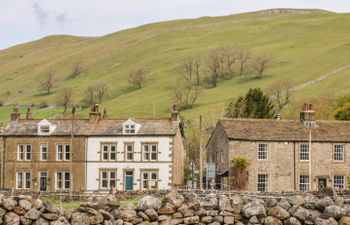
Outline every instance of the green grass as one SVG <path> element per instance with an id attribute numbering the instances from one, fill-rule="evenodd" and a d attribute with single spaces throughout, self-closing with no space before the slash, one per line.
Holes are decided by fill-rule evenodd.
<path id="1" fill-rule="evenodd" d="M 154 104 L 156 108 L 156 116 L 164 117 L 169 115 L 170 107 L 173 103 L 172 88 L 175 82 L 173 70 L 183 57 L 190 54 L 201 54 L 204 65 L 210 49 L 220 45 L 230 45 L 234 47 L 249 47 L 253 53 L 263 52 L 272 55 L 273 62 L 264 79 L 253 79 L 249 77 L 235 77 L 228 81 L 221 81 L 216 89 L 205 89 L 193 109 L 183 111 L 182 115 L 187 119 L 197 118 L 200 114 L 206 115 L 214 121 L 220 116 L 228 100 L 243 94 L 251 87 L 259 87 L 266 91 L 275 82 L 283 78 L 288 78 L 296 85 L 312 80 L 323 74 L 350 63 L 350 28 L 350 14 L 338 14 L 318 11 L 306 14 L 251 13 L 220 17 L 205 17 L 197 19 L 180 20 L 151 24 L 122 31 L 98 38 L 63 36 L 53 36 L 0 51 L 0 100 L 6 103 L 35 104 L 45 102 L 54 106 L 57 93 L 65 87 L 74 87 L 74 102 L 79 102 L 83 97 L 84 88 L 100 80 L 104 80 L 110 87 L 110 98 L 102 104 L 102 108 L 107 107 L 110 117 L 152 117 Z M 299 100 L 323 95 L 331 91 L 336 97 L 349 93 L 350 84 L 350 68 L 308 88 L 301 90 L 294 94 L 294 99 Z M 139 91 L 129 86 L 127 78 L 130 71 L 140 66 L 151 66 L 151 71 L 146 86 Z M 42 95 L 37 87 L 42 77 L 49 68 L 55 70 L 58 84 L 51 95 Z M 88 73 L 71 80 L 66 80 L 72 65 L 79 61 L 88 68 Z M 47 117 L 63 110 L 56 108 L 35 110 L 35 117 Z M 7 121 L 11 107 L 0 107 L 0 120 Z M 77 113 L 86 116 L 88 109 L 83 109 Z M 206 73 L 207 69 L 202 67 L 202 74 Z"/>
<path id="2" fill-rule="evenodd" d="M 82 202 L 80 201 L 60 201 L 60 199 L 59 198 L 51 197 L 45 197 L 41 200 L 45 203 L 57 206 L 57 207 L 61 207 L 65 209 L 78 208 Z"/>

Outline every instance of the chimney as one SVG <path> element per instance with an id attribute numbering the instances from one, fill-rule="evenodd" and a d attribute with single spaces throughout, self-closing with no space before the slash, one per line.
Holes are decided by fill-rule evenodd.
<path id="1" fill-rule="evenodd" d="M 27 109 L 26 117 L 27 121 L 28 119 L 32 119 L 32 114 L 31 109 L 29 106 Z"/>
<path id="2" fill-rule="evenodd" d="M 3 134 L 4 130 L 3 124 L 4 123 L 0 122 L 0 135 Z"/>
<path id="3" fill-rule="evenodd" d="M 91 108 L 91 112 L 89 114 L 89 122 L 97 122 L 99 121 L 101 117 L 101 113 L 99 111 L 99 106 L 100 105 L 96 104 Z"/>
<path id="4" fill-rule="evenodd" d="M 178 121 L 179 119 L 179 112 L 177 110 L 177 105 L 173 105 L 172 111 L 171 114 L 171 120 L 174 121 Z"/>
<path id="5" fill-rule="evenodd" d="M 281 120 L 281 114 L 279 113 L 277 114 L 276 115 L 276 120 Z"/>
<path id="6" fill-rule="evenodd" d="M 107 114 L 107 109 L 105 107 L 103 113 L 103 118 L 107 118 L 108 117 Z"/>
<path id="7" fill-rule="evenodd" d="M 19 119 L 20 119 L 20 114 L 18 110 L 18 107 L 14 107 L 13 112 L 11 114 L 11 121 L 15 121 Z"/>
<path id="8" fill-rule="evenodd" d="M 304 103 L 302 110 L 300 114 L 300 121 L 307 125 L 315 123 L 315 111 L 313 109 L 313 105 L 310 103 Z"/>

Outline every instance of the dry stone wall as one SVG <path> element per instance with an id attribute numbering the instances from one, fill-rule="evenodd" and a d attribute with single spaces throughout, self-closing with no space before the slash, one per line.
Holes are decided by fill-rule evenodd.
<path id="1" fill-rule="evenodd" d="M 257 196 L 241 195 L 237 193 L 233 195 L 224 195 L 220 193 L 210 193 L 203 195 L 199 195 L 193 192 L 185 192 L 169 191 L 162 200 L 152 195 L 148 195 L 142 198 L 136 206 L 131 203 L 120 207 L 118 199 L 111 197 L 92 199 L 85 203 L 81 204 L 79 208 L 65 210 L 53 205 L 44 204 L 40 199 L 36 199 L 29 196 L 22 196 L 11 198 L 0 195 L 0 224 L 17 225 L 88 225 L 92 224 L 111 225 L 179 225 L 186 224 L 219 225 L 223 224 L 232 225 L 254 224 L 277 225 L 350 225 L 350 205 L 341 197 L 335 195 L 331 196 L 322 196 L 311 194 L 298 194 L 285 196 L 265 195 Z"/>

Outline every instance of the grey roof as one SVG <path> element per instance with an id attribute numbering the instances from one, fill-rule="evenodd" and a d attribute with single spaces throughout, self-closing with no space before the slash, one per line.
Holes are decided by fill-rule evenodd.
<path id="1" fill-rule="evenodd" d="M 122 125 L 128 119 L 101 119 L 97 122 L 91 122 L 87 119 L 74 119 L 74 135 L 91 136 L 120 136 L 124 135 Z M 141 126 L 137 133 L 132 135 L 146 136 L 157 135 L 171 136 L 175 135 L 179 126 L 179 121 L 173 121 L 168 118 L 164 119 L 131 119 L 136 123 L 140 124 Z M 38 134 L 37 125 L 42 120 L 34 119 L 24 120 L 23 118 L 15 121 L 11 121 L 4 130 L 3 135 L 6 136 L 34 136 Z M 47 119 L 52 125 L 57 126 L 53 133 L 49 136 L 66 136 L 71 134 L 72 121 L 68 119 Z"/>
<path id="2" fill-rule="evenodd" d="M 309 135 L 309 131 L 308 127 L 298 120 L 282 120 L 254 119 L 223 119 L 219 121 L 223 126 L 229 138 L 229 139 L 259 141 L 308 141 Z M 316 121 L 316 125 L 312 129 L 312 141 L 337 142 L 350 142 L 350 121 Z"/>

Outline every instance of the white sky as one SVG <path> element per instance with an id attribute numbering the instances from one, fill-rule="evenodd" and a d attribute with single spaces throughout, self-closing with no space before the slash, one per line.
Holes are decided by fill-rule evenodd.
<path id="1" fill-rule="evenodd" d="M 0 0 L 0 49 L 37 39 L 54 34 L 65 34 L 85 36 L 99 36 L 115 32 L 119 30 L 152 22 L 176 19 L 179 18 L 194 18 L 204 16 L 217 16 L 264 9 L 275 8 L 316 8 L 328 10 L 336 12 L 350 12 L 350 0 Z"/>

